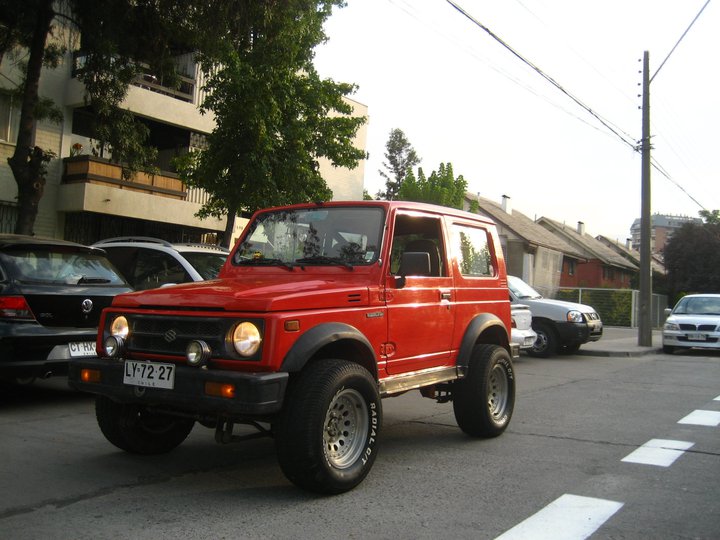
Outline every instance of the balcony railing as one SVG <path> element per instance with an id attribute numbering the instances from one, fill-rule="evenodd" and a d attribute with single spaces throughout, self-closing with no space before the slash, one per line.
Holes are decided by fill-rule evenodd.
<path id="1" fill-rule="evenodd" d="M 149 67 L 145 64 L 137 63 L 136 65 L 140 72 L 130 84 L 186 102 L 193 103 L 195 99 L 195 90 L 196 82 L 193 77 L 195 73 L 188 73 L 194 70 L 194 61 L 191 60 L 192 53 L 186 55 L 182 55 L 176 58 L 178 86 L 166 86 L 161 78 L 150 72 Z M 81 51 L 77 51 L 73 53 L 73 63 L 72 76 L 75 77 L 84 70 L 86 55 Z"/>
<path id="2" fill-rule="evenodd" d="M 63 158 L 64 168 L 63 183 L 73 183 L 82 182 L 107 186 L 141 192 L 174 199 L 184 200 L 188 197 L 186 188 L 179 178 L 172 173 L 166 172 L 155 174 L 140 172 L 136 172 L 129 181 L 122 178 L 123 167 L 106 159 L 88 155 Z"/>

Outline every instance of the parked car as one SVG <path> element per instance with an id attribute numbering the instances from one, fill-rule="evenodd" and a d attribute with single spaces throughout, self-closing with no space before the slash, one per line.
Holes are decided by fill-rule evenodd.
<path id="1" fill-rule="evenodd" d="M 694 294 L 687 295 L 680 299 L 672 310 L 666 309 L 667 318 L 663 328 L 663 352 L 671 354 L 678 350 L 693 348 L 720 349 L 720 294 Z"/>
<path id="2" fill-rule="evenodd" d="M 15 235 L 0 235 L 0 379 L 30 382 L 38 377 L 66 374 L 70 359 L 96 355 L 95 343 L 99 318 L 103 308 L 109 306 L 114 295 L 133 290 L 107 259 L 101 250 L 65 241 Z"/>
<path id="3" fill-rule="evenodd" d="M 602 337 L 603 327 L 600 317 L 592 307 L 581 304 L 544 298 L 534 289 L 519 278 L 514 276 L 507 276 L 511 302 L 514 304 L 519 303 L 528 305 L 532 313 L 532 328 L 537 334 L 537 340 L 527 352 L 531 355 L 539 357 L 547 357 L 556 353 L 571 354 L 577 352 L 581 345 L 585 343 L 598 340 Z"/>
<path id="4" fill-rule="evenodd" d="M 101 358 L 73 362 L 68 380 L 74 389 L 96 393 L 96 420 L 107 441 L 125 451 L 143 455 L 166 453 L 182 443 L 197 423 L 214 430 L 216 442 L 227 443 L 248 438 L 233 435 L 233 426 L 245 423 L 274 438 L 279 464 L 289 480 L 308 490 L 332 494 L 351 490 L 367 476 L 377 455 L 382 434 L 382 399 L 418 389 L 422 396 L 443 403 L 451 402 L 458 427 L 471 437 L 497 437 L 505 431 L 513 414 L 516 379 L 512 362 L 518 347 L 510 342 L 511 318 L 503 253 L 494 223 L 477 215 L 443 207 L 404 201 L 352 201 L 294 205 L 255 212 L 217 279 L 119 295 L 104 313 L 98 340 L 103 343 Z"/>
<path id="5" fill-rule="evenodd" d="M 207 280 L 217 277 L 220 269 L 225 262 L 229 253 L 228 249 L 214 245 L 186 243 L 171 243 L 161 239 L 149 237 L 116 237 L 97 242 L 92 246 L 101 248 L 106 252 L 109 259 L 120 271 L 136 290 L 142 290 L 160 287 L 165 285 Z"/>
<path id="6" fill-rule="evenodd" d="M 511 321 L 512 325 L 511 332 L 511 341 L 517 344 L 521 350 L 527 350 L 532 348 L 537 338 L 537 334 L 532 328 L 532 314 L 528 305 L 521 304 L 511 304 Z"/>

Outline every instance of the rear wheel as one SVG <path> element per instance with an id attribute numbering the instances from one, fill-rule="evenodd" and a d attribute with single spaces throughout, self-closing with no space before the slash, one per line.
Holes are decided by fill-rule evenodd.
<path id="1" fill-rule="evenodd" d="M 479 437 L 494 437 L 500 435 L 506 428 L 510 421 L 514 409 L 515 391 L 515 382 L 514 371 L 509 353 L 501 346 L 480 344 L 475 346 L 471 358 L 467 377 L 453 383 L 453 407 L 456 420 L 460 428 L 469 435 Z"/>
<path id="2" fill-rule="evenodd" d="M 194 420 L 181 418 L 149 412 L 145 407 L 138 405 L 117 403 L 104 396 L 97 396 L 96 401 L 96 417 L 100 428 L 103 434 L 109 442 L 121 449 L 131 453 L 149 455 L 166 453 L 175 448 L 185 440 L 194 426 Z"/>
<path id="3" fill-rule="evenodd" d="M 339 360 L 323 360 L 307 366 L 293 384 L 285 404 L 283 413 L 275 429 L 277 454 L 280 465 L 287 478 L 298 486 L 315 492 L 335 494 L 350 490 L 360 483 L 370 471 L 377 453 L 377 443 L 382 419 L 381 404 L 376 383 L 368 371 L 357 364 Z"/>
<path id="4" fill-rule="evenodd" d="M 557 338 L 555 332 L 551 326 L 545 323 L 539 322 L 541 323 L 533 323 L 532 328 L 537 333 L 537 338 L 535 342 L 528 352 L 531 356 L 546 358 L 554 354 L 557 350 Z"/>

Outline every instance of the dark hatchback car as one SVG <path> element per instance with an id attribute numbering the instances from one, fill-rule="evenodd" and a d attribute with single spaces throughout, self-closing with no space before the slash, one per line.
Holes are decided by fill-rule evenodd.
<path id="1" fill-rule="evenodd" d="M 102 309 L 110 304 L 115 295 L 133 290 L 108 260 L 102 250 L 65 241 L 16 235 L 0 235 L 0 380 L 29 382 L 35 378 L 66 374 L 69 361 L 76 357 L 94 356 L 98 322 Z"/>

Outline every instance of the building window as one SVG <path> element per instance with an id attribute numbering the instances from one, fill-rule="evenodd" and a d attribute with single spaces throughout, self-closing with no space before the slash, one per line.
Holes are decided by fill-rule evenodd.
<path id="1" fill-rule="evenodd" d="M 573 276 L 575 275 L 576 267 L 576 261 L 574 260 L 568 260 L 567 263 L 567 272 L 569 276 Z"/>
<path id="2" fill-rule="evenodd" d="M 10 94 L 0 93 L 0 141 L 16 144 L 17 138 L 19 124 L 20 111 L 15 102 L 16 101 Z"/>
<path id="3" fill-rule="evenodd" d="M 17 222 L 18 212 L 17 205 L 10 203 L 4 203 L 0 202 L 0 233 L 13 233 Z"/>

